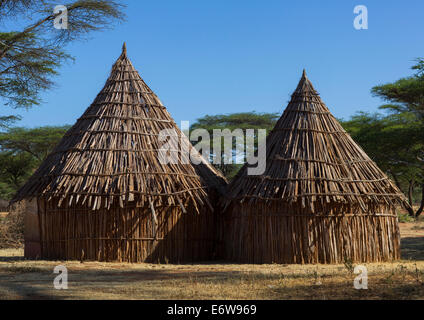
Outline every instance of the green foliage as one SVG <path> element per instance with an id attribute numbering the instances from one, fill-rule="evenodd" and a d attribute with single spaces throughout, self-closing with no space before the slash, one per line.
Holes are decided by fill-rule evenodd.
<path id="1" fill-rule="evenodd" d="M 8 199 L 12 196 L 31 174 L 35 166 L 35 160 L 31 155 L 24 153 L 13 154 L 12 152 L 0 152 L 0 179 L 2 182 L 4 189 L 0 189 L 0 191 L 5 193 L 0 194 L 2 198 Z"/>
<path id="2" fill-rule="evenodd" d="M 423 119 L 424 115 L 424 80 L 414 75 L 413 77 L 405 78 L 399 80 L 395 82 L 375 87 L 372 89 L 372 93 L 376 96 L 380 97 L 387 101 L 394 103 L 381 107 L 387 109 L 395 113 L 410 112 L 414 113 Z"/>
<path id="3" fill-rule="evenodd" d="M 11 116 L 0 116 L 0 130 L 3 130 L 9 128 L 9 126 L 15 122 L 16 121 L 22 119 L 18 116 L 13 116 L 13 115 Z"/>
<path id="4" fill-rule="evenodd" d="M 344 128 L 350 133 L 352 137 L 377 164 L 380 168 L 391 176 L 395 182 L 397 186 L 407 194 L 411 205 L 414 203 L 414 187 L 424 185 L 424 168 L 422 163 L 419 158 L 423 149 L 422 128 L 421 122 L 411 113 L 404 112 L 396 114 L 391 114 L 386 116 L 379 114 L 360 113 L 350 118 L 350 120 L 341 122 Z M 411 211 L 411 215 L 416 214 Z"/>
<path id="5" fill-rule="evenodd" d="M 395 82 L 381 85 L 372 88 L 372 94 L 385 100 L 388 104 L 381 106 L 381 110 L 388 111 L 388 115 L 361 113 L 342 123 L 344 127 L 382 169 L 392 176 L 398 187 L 404 191 L 408 196 L 409 201 L 412 206 L 416 197 L 414 190 L 419 185 L 421 189 L 421 206 L 415 213 L 411 208 L 408 213 L 412 216 L 419 216 L 424 208 L 424 132 L 423 128 L 424 124 L 424 59 L 418 59 L 416 64 L 411 68 L 417 72 L 412 76 L 403 78 Z"/>
<path id="6" fill-rule="evenodd" d="M 352 274 L 354 273 L 354 267 L 352 259 L 346 256 L 344 258 L 344 265 L 347 271 Z"/>
<path id="7" fill-rule="evenodd" d="M 423 146 L 420 140 L 422 135 L 421 124 L 414 116 L 408 113 L 401 113 L 394 115 L 384 116 L 380 114 L 371 114 L 362 112 L 352 117 L 347 121 L 342 121 L 343 127 L 350 133 L 352 137 L 383 170 L 387 171 L 396 176 L 404 175 L 416 175 L 419 170 L 419 162 L 417 158 Z"/>
<path id="8" fill-rule="evenodd" d="M 7 30 L 0 33 L 0 96 L 6 104 L 16 107 L 23 107 L 27 108 L 40 103 L 40 92 L 50 88 L 54 84 L 52 79 L 57 73 L 58 68 L 66 61 L 72 58 L 64 50 L 66 44 L 78 39 L 83 38 L 93 31 L 109 28 L 113 22 L 123 20 L 124 16 L 122 12 L 123 5 L 114 1 L 104 0 L 95 1 L 95 0 L 64 1 L 60 2 L 68 8 L 68 29 L 56 30 L 53 26 L 53 22 L 56 17 L 52 10 L 58 3 L 54 1 L 34 0 L 5 0 L 0 2 L 0 21 L 4 22 L 21 17 L 22 22 L 28 25 L 21 30 Z"/>
<path id="9" fill-rule="evenodd" d="M 33 129 L 21 128 L 12 128 L 0 134 L 0 198 L 7 199 L 11 199 L 16 192 L 53 149 L 70 126 L 63 126 L 61 127 L 42 127 Z"/>
<path id="10" fill-rule="evenodd" d="M 418 59 L 416 65 L 411 68 L 416 71 L 416 74 L 410 77 L 402 78 L 395 82 L 377 86 L 371 89 L 372 94 L 383 99 L 384 100 L 390 102 L 391 104 L 380 107 L 382 108 L 391 111 L 395 114 L 404 113 L 414 113 L 420 120 L 424 119 L 424 59 Z"/>
<path id="11" fill-rule="evenodd" d="M 416 76 L 421 77 L 423 77 L 424 75 L 424 60 L 423 58 L 420 58 L 416 59 L 417 64 L 412 67 L 412 70 L 416 70 Z"/>
<path id="12" fill-rule="evenodd" d="M 400 213 L 399 212 L 398 217 L 399 222 L 404 223 L 410 222 L 414 222 L 416 221 L 414 217 L 413 217 L 408 214 L 404 214 Z"/>
<path id="13" fill-rule="evenodd" d="M 0 78 L 1 82 L 0 89 L 0 95 L 9 105 L 23 107 L 29 107 L 35 104 L 39 104 L 39 100 L 38 93 L 43 90 L 49 89 L 52 85 L 51 77 L 57 74 L 56 69 L 69 57 L 60 49 L 55 49 L 51 47 L 39 47 L 40 40 L 36 34 L 30 33 L 19 39 L 19 43 L 10 48 L 8 44 L 13 38 L 17 36 L 18 32 L 9 32 L 7 33 L 0 33 L 0 57 L 2 52 L 4 52 L 0 62 Z"/>
<path id="14" fill-rule="evenodd" d="M 199 119 L 191 126 L 190 130 L 203 129 L 207 130 L 211 138 L 212 138 L 216 129 L 221 130 L 227 129 L 233 132 L 233 131 L 240 128 L 245 136 L 246 134 L 246 129 L 254 129 L 255 131 L 254 141 L 256 146 L 260 143 L 266 143 L 263 141 L 258 141 L 257 130 L 260 129 L 264 129 L 268 132 L 274 127 L 276 122 L 280 116 L 278 113 L 266 113 L 246 112 L 244 113 L 223 114 L 215 115 L 207 115 Z M 226 177 L 231 180 L 242 166 L 242 164 L 231 164 L 223 164 L 225 155 L 222 155 L 221 164 L 215 164 L 214 166 L 221 170 Z M 245 159 L 245 151 L 238 155 L 237 150 L 236 139 L 233 139 L 232 151 L 233 161 L 237 158 Z M 211 139 L 209 148 L 212 152 L 211 159 L 215 156 L 213 153 L 213 140 Z M 222 138 L 221 145 L 221 150 L 224 150 L 224 142 Z M 192 142 L 197 145 L 197 140 Z M 244 150 L 244 145 L 243 148 L 239 148 Z"/>
<path id="15" fill-rule="evenodd" d="M 10 200 L 16 192 L 17 190 L 10 184 L 6 182 L 3 182 L 3 176 L 2 178 L 0 174 L 0 199 L 6 200 Z"/>
<path id="16" fill-rule="evenodd" d="M 207 130 L 218 129 L 223 129 L 227 128 L 233 130 L 238 128 L 243 129 L 268 129 L 273 127 L 278 119 L 281 115 L 277 113 L 258 113 L 254 111 L 250 112 L 214 115 L 207 115 L 199 119 L 198 118 L 196 123 L 192 125 L 191 129 L 202 128 Z"/>

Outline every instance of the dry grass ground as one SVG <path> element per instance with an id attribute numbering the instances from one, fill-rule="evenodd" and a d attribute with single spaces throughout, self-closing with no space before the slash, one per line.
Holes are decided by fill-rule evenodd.
<path id="1" fill-rule="evenodd" d="M 0 250 L 0 298 L 7 299 L 424 299 L 424 223 L 401 223 L 403 259 L 399 262 L 379 264 L 367 264 L 369 278 L 368 282 L 369 290 L 355 290 L 352 283 L 356 276 L 352 271 L 352 265 L 242 265 L 220 264 L 182 265 L 127 264 L 114 263 L 29 261 L 23 260 L 23 250 Z M 53 285 L 53 268 L 60 264 L 66 265 L 69 271 L 69 290 L 54 290 Z"/>

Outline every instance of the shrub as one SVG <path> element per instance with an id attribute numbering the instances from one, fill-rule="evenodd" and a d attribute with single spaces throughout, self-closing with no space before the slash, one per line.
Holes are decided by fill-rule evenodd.
<path id="1" fill-rule="evenodd" d="M 414 222 L 416 221 L 414 217 L 411 217 L 411 216 L 407 214 L 403 214 L 399 213 L 398 216 L 399 222 L 403 223 L 410 222 Z"/>
<path id="2" fill-rule="evenodd" d="M 0 220 L 0 248 L 18 248 L 23 245 L 24 235 L 24 221 L 25 203 L 19 203 L 13 205 L 10 209 L 9 214 L 4 218 Z"/>

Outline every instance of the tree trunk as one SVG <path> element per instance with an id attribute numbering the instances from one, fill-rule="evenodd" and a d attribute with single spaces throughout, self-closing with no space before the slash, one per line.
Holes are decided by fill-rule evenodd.
<path id="1" fill-rule="evenodd" d="M 415 213 L 413 209 L 413 195 L 414 187 L 413 189 L 414 183 L 414 179 L 411 179 L 409 182 L 408 197 L 408 201 L 410 205 L 411 208 L 408 208 L 408 214 L 413 217 L 415 217 Z"/>
<path id="2" fill-rule="evenodd" d="M 421 215 L 424 210 L 424 182 L 421 187 L 422 189 L 421 202 L 420 206 L 415 215 L 417 218 Z"/>
<path id="3" fill-rule="evenodd" d="M 401 190 L 401 186 L 400 182 L 398 178 L 395 174 L 390 171 L 389 172 L 391 175 L 395 183 L 395 184 L 399 189 L 400 190 Z"/>

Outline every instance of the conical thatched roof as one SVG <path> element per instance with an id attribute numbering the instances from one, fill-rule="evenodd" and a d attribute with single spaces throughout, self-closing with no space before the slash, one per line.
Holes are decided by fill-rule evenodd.
<path id="1" fill-rule="evenodd" d="M 390 180 L 355 142 L 343 128 L 322 101 L 304 72 L 301 79 L 286 109 L 267 139 L 267 164 L 265 173 L 260 176 L 247 176 L 247 166 L 243 167 L 228 188 L 229 192 L 227 205 L 234 201 L 254 203 L 260 200 L 269 202 L 275 201 L 308 209 L 313 213 L 329 213 L 331 209 L 340 206 L 345 206 L 345 212 L 353 211 L 358 209 L 363 212 L 374 209 L 378 210 L 382 205 L 392 207 L 397 204 L 405 204 L 403 195 Z"/>
<path id="2" fill-rule="evenodd" d="M 55 149 L 18 193 L 15 200 L 36 197 L 42 197 L 48 199 L 59 198 L 59 206 L 64 200 L 68 205 L 77 204 L 88 205 L 91 209 L 108 208 L 117 203 L 122 207 L 128 201 L 135 201 L 138 206 L 153 206 L 169 205 L 186 206 L 190 201 L 195 206 L 208 205 L 207 187 L 218 189 L 225 185 L 225 178 L 202 158 L 201 165 L 183 164 L 161 164 L 159 160 L 159 150 L 163 143 L 158 140 L 159 132 L 164 129 L 175 129 L 183 144 L 189 144 L 188 139 L 181 132 L 164 106 L 155 94 L 146 84 L 135 69 L 127 56 L 125 43 L 122 53 L 114 65 L 111 73 L 104 87 L 91 105 L 67 133 Z M 182 150 L 176 145 L 175 149 Z"/>

